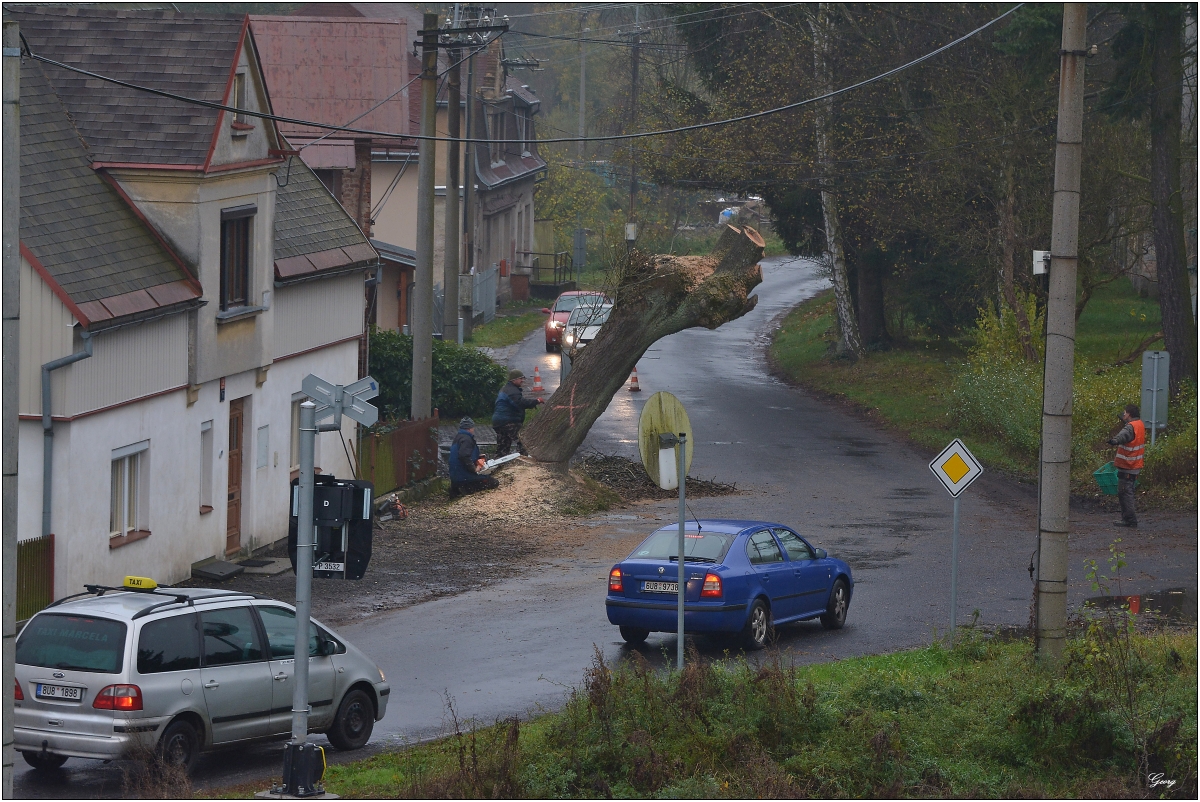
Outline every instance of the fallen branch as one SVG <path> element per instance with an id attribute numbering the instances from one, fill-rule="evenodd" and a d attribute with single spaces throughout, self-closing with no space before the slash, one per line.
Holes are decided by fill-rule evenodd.
<path id="1" fill-rule="evenodd" d="M 1164 331 L 1159 331 L 1143 340 L 1142 342 L 1135 346 L 1131 352 L 1126 356 L 1120 359 L 1113 364 L 1114 367 L 1119 367 L 1132 362 L 1150 345 L 1164 338 Z"/>

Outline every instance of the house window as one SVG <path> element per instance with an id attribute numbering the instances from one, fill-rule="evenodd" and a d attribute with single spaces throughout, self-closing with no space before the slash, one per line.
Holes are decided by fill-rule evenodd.
<path id="1" fill-rule="evenodd" d="M 304 399 L 304 396 L 292 400 L 291 408 L 289 467 L 289 471 L 297 471 L 299 467 L 299 437 L 300 405 Z"/>
<path id="2" fill-rule="evenodd" d="M 200 496 L 199 501 L 201 514 L 211 512 L 213 508 L 212 496 L 213 480 L 213 449 L 214 445 L 212 420 L 201 423 L 200 446 L 201 453 L 200 466 Z"/>
<path id="3" fill-rule="evenodd" d="M 256 469 L 269 467 L 270 457 L 269 458 L 270 448 L 269 424 L 258 427 L 257 431 L 256 452 Z"/>
<path id="4" fill-rule="evenodd" d="M 127 537 L 133 534 L 148 531 L 147 510 L 148 452 L 149 440 L 114 450 L 111 457 L 110 522 L 110 538 Z"/>
<path id="5" fill-rule="evenodd" d="M 246 77 L 244 73 L 237 73 L 234 77 L 231 100 L 231 105 L 237 109 L 247 109 L 246 92 Z M 254 127 L 249 116 L 241 112 L 233 114 L 232 127 L 235 136 L 244 135 Z"/>
<path id="6" fill-rule="evenodd" d="M 222 311 L 234 308 L 247 306 L 250 289 L 250 247 L 254 216 L 257 210 L 256 205 L 249 205 L 221 211 L 221 246 L 220 307 Z"/>
<path id="7" fill-rule="evenodd" d="M 337 200 L 341 201 L 342 197 L 342 180 L 343 170 L 321 169 L 313 171 L 322 183 Z"/>

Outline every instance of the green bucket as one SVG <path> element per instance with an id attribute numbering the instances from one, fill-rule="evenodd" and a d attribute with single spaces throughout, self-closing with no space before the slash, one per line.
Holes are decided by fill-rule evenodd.
<path id="1" fill-rule="evenodd" d="M 1103 495 L 1116 495 L 1118 492 L 1118 479 L 1117 470 L 1112 462 L 1108 462 L 1104 466 L 1093 472 L 1093 476 Z"/>

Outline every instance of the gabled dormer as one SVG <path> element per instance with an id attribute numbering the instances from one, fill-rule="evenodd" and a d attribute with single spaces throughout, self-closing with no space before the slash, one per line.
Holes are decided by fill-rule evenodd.
<path id="1" fill-rule="evenodd" d="M 206 173 L 278 161 L 285 146 L 274 122 L 249 114 L 220 111 L 213 133 L 212 147 L 205 164 Z M 254 112 L 272 113 L 271 104 L 252 32 L 247 17 L 240 32 L 238 48 L 230 64 L 222 105 Z"/>

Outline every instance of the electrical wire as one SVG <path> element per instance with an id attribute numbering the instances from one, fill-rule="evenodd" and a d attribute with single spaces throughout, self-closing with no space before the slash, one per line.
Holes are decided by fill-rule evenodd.
<path id="1" fill-rule="evenodd" d="M 550 138 L 537 141 L 545 143 L 601 142 L 625 141 L 714 128 L 763 118 L 834 98 L 863 87 L 888 79 L 906 70 L 919 65 L 966 41 L 1009 16 L 1025 4 L 1020 2 L 1006 12 L 966 34 L 922 56 L 872 77 L 821 95 L 770 109 L 730 118 L 666 129 L 593 137 Z M 454 141 L 447 137 L 427 136 L 363 129 L 286 117 L 228 106 L 139 85 L 79 68 L 33 53 L 26 42 L 26 53 L 35 60 L 108 83 L 193 105 L 279 122 L 383 138 L 441 141 Z M 459 138 L 459 142 L 477 144 L 525 144 L 527 140 L 498 140 Z"/>

